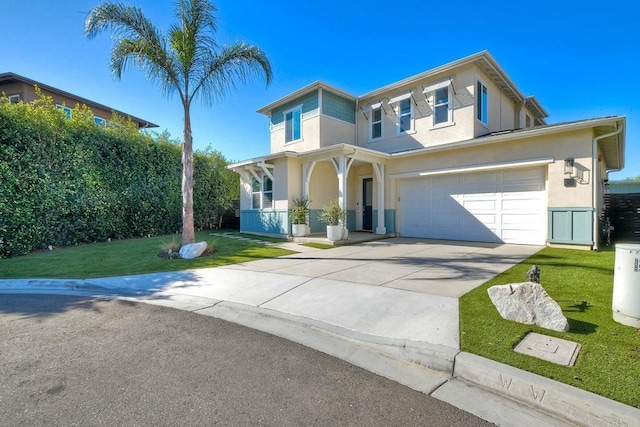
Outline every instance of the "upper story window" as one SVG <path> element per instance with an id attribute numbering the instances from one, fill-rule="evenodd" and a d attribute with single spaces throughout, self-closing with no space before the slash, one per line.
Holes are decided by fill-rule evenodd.
<path id="1" fill-rule="evenodd" d="M 56 108 L 59 109 L 63 110 L 67 118 L 67 119 L 71 119 L 72 115 L 72 109 L 68 107 L 58 104 L 56 104 Z"/>
<path id="2" fill-rule="evenodd" d="M 285 142 L 290 142 L 298 140 L 302 138 L 301 131 L 301 124 L 302 108 L 303 107 L 299 106 L 292 109 L 284 112 L 285 126 Z"/>
<path id="3" fill-rule="evenodd" d="M 453 112 L 452 103 L 450 98 L 451 92 L 451 85 L 452 81 L 450 78 L 445 80 L 433 83 L 427 86 L 423 91 L 428 102 L 432 110 L 432 127 L 438 127 L 453 124 Z"/>
<path id="4" fill-rule="evenodd" d="M 371 110 L 371 123 L 370 138 L 371 140 L 381 138 L 382 136 L 382 127 L 383 123 L 382 116 L 383 118 L 382 111 L 382 107 L 378 107 Z"/>
<path id="5" fill-rule="evenodd" d="M 94 122 L 99 126 L 105 128 L 107 123 L 106 119 L 96 116 L 94 116 Z"/>
<path id="6" fill-rule="evenodd" d="M 479 80 L 477 83 L 477 95 L 476 99 L 477 105 L 477 119 L 487 126 L 488 122 L 488 91 L 486 85 Z"/>
<path id="7" fill-rule="evenodd" d="M 269 209 L 273 207 L 273 183 L 271 179 L 267 176 L 263 174 L 262 181 L 262 185 L 256 178 L 252 178 L 252 209 Z"/>
<path id="8" fill-rule="evenodd" d="M 450 122 L 450 109 L 449 90 L 449 86 L 447 86 L 442 88 L 436 89 L 434 93 L 434 103 L 433 126 L 437 125 Z"/>
<path id="9" fill-rule="evenodd" d="M 389 105 L 396 109 L 397 120 L 396 125 L 398 135 L 400 135 L 413 131 L 413 116 L 412 95 L 411 91 L 409 91 L 395 96 L 388 100 Z"/>
<path id="10" fill-rule="evenodd" d="M 532 119 L 530 115 L 526 114 L 525 123 L 525 127 L 528 128 L 532 126 Z"/>
<path id="11" fill-rule="evenodd" d="M 399 134 L 406 133 L 413 130 L 412 110 L 411 99 L 405 99 L 399 102 L 398 126 L 398 130 Z"/>
<path id="12" fill-rule="evenodd" d="M 13 104 L 19 103 L 21 98 L 19 94 L 9 95 L 8 98 L 9 102 Z"/>

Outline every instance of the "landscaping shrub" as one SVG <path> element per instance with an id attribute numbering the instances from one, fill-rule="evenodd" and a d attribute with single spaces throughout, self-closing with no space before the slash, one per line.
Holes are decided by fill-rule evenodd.
<path id="1" fill-rule="evenodd" d="M 34 102 L 12 104 L 4 97 L 0 97 L 0 258 L 11 257 L 51 246 L 65 246 L 91 242 L 178 232 L 182 227 L 181 172 L 181 147 L 164 132 L 159 135 L 140 132 L 131 121 L 114 116 L 106 128 L 95 125 L 91 111 L 85 106 L 76 106 L 70 120 L 54 106 L 50 98 L 42 96 Z M 195 226 L 200 229 L 215 226 L 220 215 L 230 207 L 239 190 L 236 176 L 225 168 L 227 161 L 220 153 L 210 150 L 195 153 L 194 194 Z"/>

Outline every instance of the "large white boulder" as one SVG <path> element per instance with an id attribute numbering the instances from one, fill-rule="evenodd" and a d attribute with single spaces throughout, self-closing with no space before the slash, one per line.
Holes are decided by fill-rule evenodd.
<path id="1" fill-rule="evenodd" d="M 179 252 L 180 257 L 184 259 L 191 259 L 196 258 L 202 255 L 207 247 L 207 243 L 203 241 L 204 242 L 200 242 L 183 245 L 180 249 Z"/>
<path id="2" fill-rule="evenodd" d="M 521 283 L 502 285 L 490 287 L 488 290 L 489 297 L 500 314 L 505 319 L 527 324 L 531 324 L 552 330 L 561 332 L 565 332 L 569 330 L 569 324 L 560 307 L 547 293 L 540 284 L 532 282 Z"/>

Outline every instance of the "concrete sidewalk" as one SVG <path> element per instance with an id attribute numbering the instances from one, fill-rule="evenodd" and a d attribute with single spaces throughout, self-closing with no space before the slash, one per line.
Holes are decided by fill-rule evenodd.
<path id="1" fill-rule="evenodd" d="M 335 248 L 327 251 L 305 249 L 304 253 L 217 268 L 86 280 L 0 280 L 0 292 L 30 292 L 114 296 L 187 310 L 220 318 L 284 337 L 330 354 L 434 396 L 499 425 L 619 425 L 640 426 L 640 411 L 586 392 L 476 356 L 459 352 L 458 297 L 537 251 L 539 247 L 442 242 L 398 238 Z"/>

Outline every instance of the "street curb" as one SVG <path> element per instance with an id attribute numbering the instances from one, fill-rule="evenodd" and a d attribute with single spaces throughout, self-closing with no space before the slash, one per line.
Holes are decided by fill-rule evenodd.
<path id="1" fill-rule="evenodd" d="M 81 280 L 53 280 L 25 279 L 21 280 L 0 280 L 0 293 L 17 293 L 63 294 L 100 297 L 104 296 L 174 308 L 217 318 L 275 335 L 323 352 L 437 398 L 499 425 L 513 425 L 515 420 L 520 427 L 531 425 L 572 425 L 640 427 L 640 410 L 587 391 L 469 353 L 441 345 L 372 335 L 307 318 L 249 305 L 180 294 L 150 295 L 128 294 L 117 288 L 110 289 Z M 474 390 L 483 390 L 492 395 L 479 402 Z M 487 409 L 488 403 L 505 410 Z"/>
<path id="2" fill-rule="evenodd" d="M 640 410 L 581 389 L 469 353 L 461 352 L 456 356 L 453 376 L 475 386 L 517 401 L 575 425 L 640 427 Z"/>
<path id="3" fill-rule="evenodd" d="M 194 311 L 196 313 L 214 317 L 272 334 L 317 350 L 333 356 L 422 392 L 430 394 L 449 379 L 453 368 L 453 361 L 457 350 L 432 344 L 377 337 L 349 330 L 306 318 L 286 314 L 267 309 L 229 302 L 222 302 L 213 306 Z"/>

